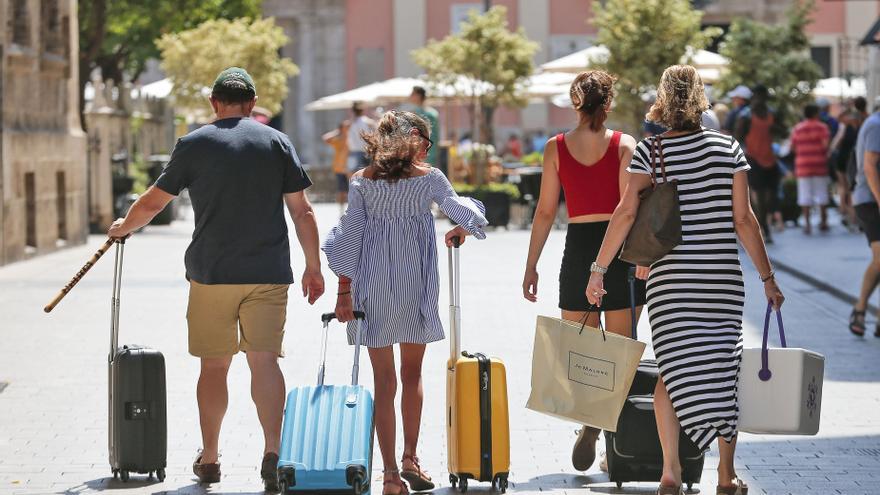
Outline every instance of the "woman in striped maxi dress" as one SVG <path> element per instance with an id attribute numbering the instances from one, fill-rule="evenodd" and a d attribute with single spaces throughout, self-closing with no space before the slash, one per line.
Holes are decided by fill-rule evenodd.
<path id="1" fill-rule="evenodd" d="M 371 165 L 354 175 L 350 183 L 349 206 L 339 223 L 328 236 L 323 247 L 331 269 L 340 277 L 336 313 L 340 321 L 352 321 L 354 309 L 365 311 L 366 317 L 362 330 L 362 343 L 367 346 L 374 372 L 376 429 L 385 472 L 383 494 L 395 495 L 408 492 L 403 477 L 415 492 L 434 489 L 432 479 L 420 468 L 416 453 L 423 402 L 421 368 L 426 344 L 444 338 L 438 307 L 439 288 L 436 235 L 431 206 L 434 202 L 458 226 L 446 233 L 446 244 L 451 245 L 452 238 L 473 235 L 480 239 L 486 237 L 481 228 L 487 224 L 482 203 L 473 199 L 458 197 L 443 173 L 422 163 L 431 144 L 429 126 L 425 120 L 411 112 L 391 111 L 382 116 L 376 131 L 364 136 Z M 398 471 L 395 448 L 396 419 L 394 406 L 397 384 L 393 346 L 400 345 L 402 393 L 401 410 L 404 435 L 402 470 Z M 349 342 L 353 343 L 355 326 L 349 322 Z"/>
<path id="2" fill-rule="evenodd" d="M 620 248 L 633 223 L 639 204 L 638 192 L 651 187 L 651 143 L 659 138 L 668 179 L 678 181 L 683 241 L 668 254 L 652 265 L 647 284 L 647 305 L 661 378 L 655 391 L 655 410 L 663 451 L 663 473 L 658 494 L 681 494 L 681 466 L 677 455 L 680 428 L 703 450 L 718 437 L 720 454 L 718 495 L 747 495 L 748 487 L 735 475 L 734 458 L 737 430 L 737 379 L 742 343 L 741 325 L 745 292 L 738 252 L 737 238 L 753 261 L 764 284 L 766 297 L 778 308 L 785 300 L 775 281 L 758 222 L 750 206 L 747 175 L 748 164 L 740 146 L 733 138 L 700 126 L 702 112 L 708 107 L 699 75 L 692 66 L 672 66 L 663 73 L 658 90 L 658 98 L 646 118 L 670 129 L 666 134 L 640 141 L 634 154 L 627 189 L 612 218 L 585 294 L 590 302 L 600 303 L 604 293 L 602 274 Z M 658 172 L 657 181 L 665 180 Z"/>

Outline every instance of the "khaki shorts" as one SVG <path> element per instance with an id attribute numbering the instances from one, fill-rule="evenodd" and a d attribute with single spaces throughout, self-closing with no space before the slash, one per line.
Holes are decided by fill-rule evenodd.
<path id="1" fill-rule="evenodd" d="M 288 295 L 288 284 L 228 284 L 206 285 L 191 281 L 187 317 L 189 332 L 189 351 L 193 356 L 206 358 L 231 356 L 240 351 L 273 352 L 283 357 L 282 347 Z"/>

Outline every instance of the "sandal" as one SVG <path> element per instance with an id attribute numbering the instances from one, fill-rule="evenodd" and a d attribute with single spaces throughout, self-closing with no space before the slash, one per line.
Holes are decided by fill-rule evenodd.
<path id="1" fill-rule="evenodd" d="M 718 495 L 748 495 L 748 485 L 738 478 L 734 478 L 733 483 L 735 485 L 728 487 L 717 486 L 716 493 Z"/>
<path id="2" fill-rule="evenodd" d="M 865 335 L 866 328 L 865 321 L 866 312 L 853 309 L 850 316 L 849 323 L 849 328 L 850 332 L 856 335 L 861 337 Z"/>
<path id="3" fill-rule="evenodd" d="M 404 464 L 406 460 L 411 461 L 414 469 L 403 469 L 400 473 L 401 478 L 402 478 L 408 482 L 413 491 L 418 492 L 433 490 L 435 487 L 431 477 L 420 468 L 418 457 L 412 454 L 404 454 L 401 462 Z"/>
<path id="4" fill-rule="evenodd" d="M 385 479 L 383 482 L 383 488 L 382 495 L 410 495 L 406 484 L 398 477 L 395 477 L 391 479 Z M 382 472 L 385 475 L 399 475 L 399 470 L 387 470 Z M 397 486 L 397 491 L 392 492 L 386 491 L 385 487 L 390 485 Z"/>
<path id="5" fill-rule="evenodd" d="M 681 485 L 675 486 L 668 486 L 660 485 L 655 495 L 681 495 L 684 493 Z"/>

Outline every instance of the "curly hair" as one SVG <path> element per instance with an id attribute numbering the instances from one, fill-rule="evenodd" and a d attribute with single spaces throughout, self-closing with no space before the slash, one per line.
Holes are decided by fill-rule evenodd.
<path id="1" fill-rule="evenodd" d="M 591 70 L 580 73 L 571 84 L 570 91 L 570 96 L 573 106 L 579 113 L 583 121 L 588 122 L 590 130 L 599 131 L 607 118 L 606 109 L 614 97 L 613 85 L 617 78 L 602 70 Z"/>
<path id="2" fill-rule="evenodd" d="M 658 123 L 672 130 L 694 130 L 700 128 L 702 113 L 709 108 L 708 100 L 705 95 L 703 83 L 695 68 L 689 65 L 675 65 L 667 68 L 663 73 L 657 91 L 657 97 L 646 116 L 646 120 Z"/>
<path id="3" fill-rule="evenodd" d="M 412 167 L 424 144 L 424 138 L 430 135 L 430 126 L 425 119 L 412 112 L 392 110 L 382 116 L 375 131 L 361 133 L 366 144 L 365 153 L 376 170 L 374 178 L 393 182 L 410 176 Z M 417 130 L 419 134 L 413 134 L 412 130 Z"/>

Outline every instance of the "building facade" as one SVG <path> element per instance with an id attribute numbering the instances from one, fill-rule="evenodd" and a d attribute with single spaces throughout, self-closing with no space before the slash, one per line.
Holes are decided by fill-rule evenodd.
<path id="1" fill-rule="evenodd" d="M 455 31 L 471 9 L 483 9 L 484 1 L 474 0 L 265 0 L 264 15 L 275 17 L 292 39 L 284 52 L 303 69 L 299 76 L 291 79 L 291 92 L 284 106 L 283 128 L 293 138 L 306 162 L 313 163 L 325 160 L 329 151 L 320 146 L 320 133 L 333 128 L 338 121 L 346 117 L 346 112 L 304 112 L 302 106 L 319 97 L 397 76 L 415 76 L 423 72 L 411 61 L 410 52 L 432 39 L 440 39 Z M 837 0 L 816 0 L 817 8 L 813 23 L 808 28 L 813 46 L 811 53 L 827 77 L 865 75 L 868 51 L 857 44 L 880 14 L 880 0 L 841 1 Z M 540 64 L 590 46 L 595 40 L 596 30 L 592 23 L 591 0 L 492 0 L 490 4 L 507 6 L 510 26 L 522 26 L 529 37 L 541 45 L 534 62 Z M 793 0 L 705 0 L 698 3 L 705 12 L 704 23 L 724 29 L 737 17 L 747 17 L 770 23 L 782 21 Z M 501 110 L 496 113 L 497 139 L 502 140 L 507 133 L 522 129 L 559 130 L 573 124 L 571 111 L 543 103 L 530 105 L 521 111 Z M 442 116 L 463 127 L 467 127 L 467 115 L 454 113 Z"/>
<path id="2" fill-rule="evenodd" d="M 76 0 L 3 0 L 0 4 L 0 26 L 5 27 L 0 43 L 0 150 L 0 265 L 57 249 L 67 244 L 84 243 L 87 233 L 87 192 L 86 139 L 81 127 L 78 111 L 78 32 Z"/>

